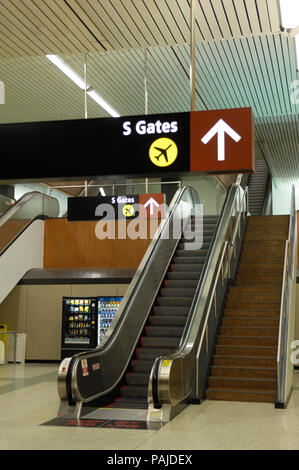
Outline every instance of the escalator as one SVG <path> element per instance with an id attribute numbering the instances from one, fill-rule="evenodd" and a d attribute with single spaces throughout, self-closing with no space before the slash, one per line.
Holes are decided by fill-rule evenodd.
<path id="1" fill-rule="evenodd" d="M 147 421 L 168 421 L 184 408 L 190 400 L 195 402 L 202 393 L 197 388 L 204 389 L 213 342 L 204 348 L 208 355 L 202 362 L 200 373 L 196 373 L 197 354 L 206 316 L 205 315 L 210 293 L 216 285 L 222 299 L 215 303 L 215 322 L 224 299 L 229 275 L 237 265 L 237 252 L 240 248 L 247 216 L 246 195 L 240 186 L 232 184 L 227 193 L 219 218 L 212 216 L 201 217 L 199 199 L 196 191 L 188 186 L 178 190 L 127 291 L 117 315 L 113 320 L 103 342 L 94 351 L 79 353 L 61 362 L 58 374 L 58 389 L 60 400 L 58 416 L 79 417 L 84 413 L 86 418 L 86 407 L 97 406 L 97 418 L 112 417 L 119 419 L 137 419 Z M 228 262 L 235 266 L 223 269 L 222 282 L 214 279 L 227 245 L 232 249 Z M 216 329 L 213 325 L 209 330 L 209 335 L 215 336 Z M 236 244 L 228 244 L 230 239 Z"/>
<path id="2" fill-rule="evenodd" d="M 28 270 L 35 267 L 42 268 L 43 264 L 44 232 L 43 219 L 50 217 L 58 217 L 59 213 L 59 204 L 56 198 L 51 197 L 38 192 L 31 192 L 26 194 L 0 216 L 0 277 L 1 281 L 0 290 L 0 303 L 4 299 Z"/>
<path id="3" fill-rule="evenodd" d="M 189 311 L 211 242 L 215 229 L 218 216 L 204 216 L 203 221 L 203 246 L 198 250 L 186 250 L 185 245 L 189 241 L 183 236 L 180 240 L 168 269 L 160 290 L 138 343 L 120 389 L 120 395 L 108 406 L 112 407 L 147 408 L 148 385 L 150 374 L 154 361 L 157 356 L 168 354 L 178 348 L 188 316 Z M 195 227 L 194 219 L 190 219 L 184 231 L 192 233 L 195 229 L 201 230 L 201 226 Z"/>

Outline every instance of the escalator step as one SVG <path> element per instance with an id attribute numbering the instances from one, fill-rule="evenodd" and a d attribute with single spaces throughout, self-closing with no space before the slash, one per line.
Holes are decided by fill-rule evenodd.
<path id="1" fill-rule="evenodd" d="M 164 288 L 160 289 L 160 295 L 163 297 L 191 297 L 193 298 L 195 292 L 195 288 L 172 288 L 166 287 L 168 288 Z"/>
<path id="2" fill-rule="evenodd" d="M 139 339 L 143 348 L 160 348 L 164 346 L 165 344 L 170 349 L 174 348 L 178 346 L 180 341 L 180 337 L 168 337 L 163 336 L 159 337 L 160 336 L 154 337 L 155 336 L 150 337 L 144 336 Z"/>
<path id="3" fill-rule="evenodd" d="M 176 307 L 170 306 L 154 306 L 152 312 L 154 315 L 163 316 L 181 316 L 179 317 L 185 316 L 185 319 L 189 312 L 189 306 L 174 306 Z"/>
<path id="4" fill-rule="evenodd" d="M 167 279 L 172 280 L 197 280 L 197 282 L 200 276 L 201 272 L 202 271 L 193 271 L 189 270 L 191 271 L 169 271 L 167 274 Z"/>
<path id="5" fill-rule="evenodd" d="M 147 398 L 129 398 L 120 396 L 113 402 L 112 407 L 114 408 L 145 409 L 148 407 Z"/>
<path id="6" fill-rule="evenodd" d="M 132 372 L 130 372 L 126 374 L 126 384 L 129 385 L 139 386 L 146 387 L 148 386 L 148 384 L 150 373 Z"/>
<path id="7" fill-rule="evenodd" d="M 192 302 L 193 297 L 163 297 L 159 296 L 156 300 L 158 306 L 171 306 L 175 307 L 182 306 L 190 306 Z"/>
<path id="8" fill-rule="evenodd" d="M 148 387 L 146 386 L 134 386 L 126 385 L 120 388 L 120 393 L 122 397 L 133 398 L 147 398 L 148 392 Z"/>
<path id="9" fill-rule="evenodd" d="M 186 264 L 173 263 L 175 264 L 171 264 L 170 267 L 169 272 L 182 272 L 186 273 L 191 272 L 195 272 L 200 273 L 202 269 L 203 265 L 203 264 L 194 264 L 190 263 Z"/>
<path id="10" fill-rule="evenodd" d="M 186 249 L 186 244 L 188 247 L 188 242 L 184 243 L 185 242 L 180 241 L 177 248 L 179 249 L 177 250 L 190 251 L 204 251 L 208 252 L 209 246 L 210 248 L 210 243 L 203 243 L 200 249 L 198 250 L 192 250 Z"/>
<path id="11" fill-rule="evenodd" d="M 207 250 L 189 250 L 177 249 L 175 253 L 175 257 L 195 257 L 201 258 L 204 263 L 205 257 L 206 259 Z"/>
<path id="12" fill-rule="evenodd" d="M 203 268 L 204 260 L 202 257 L 196 256 L 198 257 L 190 256 L 174 256 L 173 261 L 173 263 L 177 264 L 190 265 L 188 264 L 195 265 L 199 265 Z"/>
<path id="13" fill-rule="evenodd" d="M 197 280 L 168 280 L 170 279 L 164 281 L 166 282 L 164 283 L 166 288 L 173 288 L 177 289 L 178 288 L 196 288 L 198 283 Z"/>
<path id="14" fill-rule="evenodd" d="M 179 315 L 173 316 L 151 315 L 149 318 L 149 322 L 151 326 L 173 326 L 180 327 L 178 326 L 184 327 L 186 323 L 187 316 L 177 316 Z"/>
<path id="15" fill-rule="evenodd" d="M 183 331 L 183 327 L 177 326 L 163 326 L 159 325 L 161 326 L 146 326 L 145 328 L 147 337 L 157 337 L 161 336 L 168 337 L 168 336 L 173 337 L 181 337 Z"/>
<path id="16" fill-rule="evenodd" d="M 153 365 L 153 361 L 151 360 L 132 360 L 131 363 L 131 367 L 133 372 L 150 373 Z"/>
<path id="17" fill-rule="evenodd" d="M 152 348 L 146 347 L 148 348 L 142 347 L 144 348 L 136 348 L 136 355 L 138 359 L 143 360 L 155 360 L 155 358 L 159 356 L 163 356 L 169 353 L 173 350 L 171 347 L 156 347 Z"/>

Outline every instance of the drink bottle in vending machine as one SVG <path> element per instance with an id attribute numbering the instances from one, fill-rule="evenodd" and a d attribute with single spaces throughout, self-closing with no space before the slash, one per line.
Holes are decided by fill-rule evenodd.
<path id="1" fill-rule="evenodd" d="M 123 297 L 112 297 L 105 296 L 97 298 L 98 302 L 98 344 L 100 344 L 107 332 L 111 324 L 111 323 L 118 311 Z"/>

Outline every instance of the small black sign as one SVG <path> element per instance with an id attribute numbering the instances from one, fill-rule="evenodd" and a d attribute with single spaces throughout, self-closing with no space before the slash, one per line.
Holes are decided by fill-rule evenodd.
<path id="1" fill-rule="evenodd" d="M 126 195 L 122 196 L 80 197 L 68 198 L 68 221 L 87 221 L 100 220 L 104 218 L 107 220 L 129 220 L 134 219 L 139 216 L 139 195 Z"/>

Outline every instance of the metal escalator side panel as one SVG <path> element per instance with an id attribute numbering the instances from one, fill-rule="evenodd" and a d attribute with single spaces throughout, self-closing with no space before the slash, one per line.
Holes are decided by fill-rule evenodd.
<path id="1" fill-rule="evenodd" d="M 88 353 L 80 353 L 76 355 L 72 365 L 72 395 L 77 400 L 87 402 L 106 395 L 118 386 L 127 368 L 138 343 L 139 339 L 164 277 L 181 236 L 183 228 L 195 205 L 199 203 L 198 194 L 191 188 L 185 186 L 182 190 L 178 190 L 170 206 L 165 218 L 161 223 L 145 254 L 124 298 L 117 314 L 112 323 L 106 339 L 98 348 Z"/>
<path id="2" fill-rule="evenodd" d="M 4 253 L 8 248 L 26 229 L 32 222 L 39 218 L 55 217 L 59 217 L 59 204 L 57 199 L 47 195 L 35 191 L 33 192 L 27 193 L 23 196 L 0 217 L 0 255 Z"/>
<path id="3" fill-rule="evenodd" d="M 206 261 L 206 268 L 203 273 L 194 296 L 194 300 L 190 310 L 190 318 L 188 328 L 185 330 L 183 338 L 178 349 L 173 353 L 164 357 L 158 358 L 153 368 L 156 367 L 158 371 L 158 377 L 157 381 L 158 391 L 154 391 L 155 385 L 151 384 L 150 388 L 155 394 L 159 394 L 160 403 L 175 405 L 187 398 L 190 392 L 195 363 L 195 357 L 201 333 L 205 319 L 205 313 L 211 290 L 213 286 L 213 281 L 223 247 L 230 234 L 232 221 L 236 218 L 239 195 L 243 190 L 235 185 L 231 185 L 219 221 L 218 227 L 214 237 L 212 246 Z M 153 396 L 149 396 L 149 402 L 153 403 Z M 150 377 L 156 377 L 154 373 Z"/>

